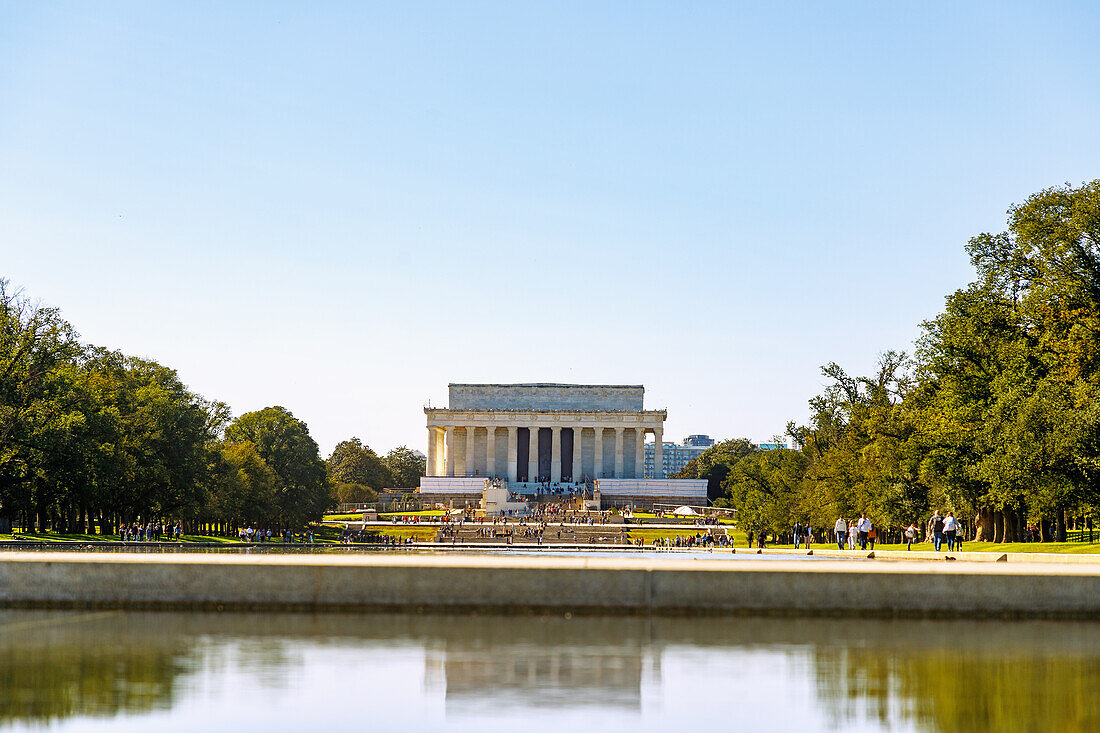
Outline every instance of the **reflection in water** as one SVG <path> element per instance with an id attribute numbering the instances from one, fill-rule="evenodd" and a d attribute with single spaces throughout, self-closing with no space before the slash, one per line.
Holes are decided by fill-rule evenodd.
<path id="1" fill-rule="evenodd" d="M 246 717 L 256 725 L 273 729 L 352 729 L 540 730 L 680 730 L 719 721 L 737 727 L 798 730 L 1043 731 L 1100 730 L 1100 624 L 1065 622 L 969 622 L 726 618 L 680 619 L 381 615 L 209 614 L 0 611 L 0 726 L 84 730 L 214 729 Z"/>
<path id="2" fill-rule="evenodd" d="M 900 719 L 914 722 L 921 730 L 953 732 L 1029 730 L 1100 731 L 1100 630 L 1095 625 L 1046 623 L 909 623 L 909 632 L 895 639 L 889 625 L 871 625 L 863 643 L 845 646 L 823 645 L 814 652 L 818 692 L 838 721 L 862 714 L 873 718 L 885 727 Z"/>
<path id="3" fill-rule="evenodd" d="M 141 645 L 132 643 L 134 638 L 105 619 L 113 613 L 77 614 L 31 614 L 9 613 L 0 616 L 0 722 L 19 720 L 49 721 L 57 718 L 84 715 L 110 715 L 121 711 L 138 712 L 171 707 L 173 697 L 173 683 L 185 664 L 189 650 L 177 637 L 176 644 Z M 85 636 L 93 628 L 96 642 Z"/>
<path id="4" fill-rule="evenodd" d="M 429 647 L 426 660 L 428 686 L 445 690 L 447 712 L 456 714 L 482 707 L 490 690 L 494 706 L 526 707 L 597 706 L 638 710 L 640 706 L 643 668 L 646 655 L 646 624 L 638 619 L 587 618 L 574 621 L 556 617 L 536 617 L 523 619 L 499 619 L 477 624 L 478 630 L 444 638 L 439 648 Z"/>

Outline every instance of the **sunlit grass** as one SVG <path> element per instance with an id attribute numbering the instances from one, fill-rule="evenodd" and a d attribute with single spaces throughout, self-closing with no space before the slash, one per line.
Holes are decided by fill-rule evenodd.
<path id="1" fill-rule="evenodd" d="M 962 552 L 1033 553 L 1083 554 L 1100 554 L 1100 543 L 1075 542 L 1055 543 L 987 543 L 972 541 L 963 543 Z M 885 551 L 907 551 L 906 544 L 890 544 L 876 543 L 874 549 Z M 931 542 L 913 543 L 912 551 L 930 552 L 935 550 Z M 836 542 L 815 542 L 810 548 L 837 549 Z M 769 548 L 782 549 L 793 549 L 793 544 L 769 544 Z M 946 541 L 941 548 L 941 552 L 947 552 Z M 806 549 L 807 545 L 803 544 L 799 549 Z"/>

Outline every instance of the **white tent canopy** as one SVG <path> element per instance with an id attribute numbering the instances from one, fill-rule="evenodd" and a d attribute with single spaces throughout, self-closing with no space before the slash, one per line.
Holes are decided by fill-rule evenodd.
<path id="1" fill-rule="evenodd" d="M 675 509 L 672 513 L 673 515 L 682 516 L 697 516 L 700 514 L 691 507 L 684 505 Z"/>

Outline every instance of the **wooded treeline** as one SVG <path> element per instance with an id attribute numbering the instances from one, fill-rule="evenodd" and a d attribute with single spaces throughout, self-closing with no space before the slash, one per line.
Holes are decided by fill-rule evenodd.
<path id="1" fill-rule="evenodd" d="M 322 460 L 306 425 L 283 407 L 270 407 L 232 419 L 225 403 L 208 400 L 185 387 L 174 370 L 151 361 L 82 343 L 57 309 L 32 302 L 0 279 L 0 531 L 9 532 L 14 523 L 29 531 L 49 529 L 65 532 L 113 534 L 121 522 L 181 521 L 185 532 L 233 533 L 240 526 L 296 529 L 319 519 L 341 490 L 359 497 L 387 486 L 416 486 L 417 456 L 403 446 L 381 460 L 383 469 L 370 475 L 356 469 L 370 461 Z"/>
<path id="2" fill-rule="evenodd" d="M 1028 525 L 1038 527 L 1043 539 L 1064 540 L 1067 525 L 1090 526 L 1100 499 L 1100 180 L 1077 187 L 1068 185 L 1043 190 L 1010 209 L 1007 232 L 974 236 L 966 248 L 978 276 L 975 282 L 947 297 L 943 312 L 925 323 L 912 355 L 890 350 L 881 355 L 876 373 L 856 378 L 834 363 L 822 368 L 830 386 L 812 401 L 809 425 L 788 424 L 788 432 L 800 450 L 759 451 L 746 441 L 727 441 L 710 448 L 679 475 L 709 478 L 711 498 L 736 507 L 743 526 L 785 532 L 796 519 L 829 529 L 838 516 L 850 519 L 865 510 L 879 527 L 921 526 L 933 509 L 951 510 L 966 521 L 978 540 L 1019 541 Z"/>

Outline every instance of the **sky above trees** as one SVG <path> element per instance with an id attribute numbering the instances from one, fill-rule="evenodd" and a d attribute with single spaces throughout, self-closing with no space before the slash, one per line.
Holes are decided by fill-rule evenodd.
<path id="1" fill-rule="evenodd" d="M 176 5 L 14 2 L 0 9 L 0 275 L 62 312 L 85 340 L 172 365 L 190 388 L 243 413 L 282 403 L 307 424 L 325 454 L 353 434 L 382 454 L 401 443 L 424 449 L 423 403 L 445 401 L 447 381 L 645 383 L 648 406 L 669 408 L 666 435 L 766 438 L 809 416 L 807 400 L 825 387 L 820 366 L 836 361 L 857 374 L 870 373 L 885 349 L 911 350 L 920 323 L 942 311 L 945 297 L 975 279 L 963 247 L 973 235 L 1005 230 L 1007 207 L 1048 186 L 1100 176 L 1100 49 L 1094 37 L 1100 14 L 1093 3 L 848 4 L 601 4 L 472 3 Z"/>

